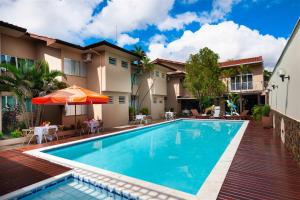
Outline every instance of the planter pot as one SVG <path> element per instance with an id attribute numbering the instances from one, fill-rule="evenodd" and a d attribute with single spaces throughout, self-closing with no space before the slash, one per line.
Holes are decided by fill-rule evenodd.
<path id="1" fill-rule="evenodd" d="M 263 127 L 266 128 L 271 128 L 272 126 L 271 121 L 271 117 L 269 116 L 262 116 L 261 122 Z"/>
<path id="2" fill-rule="evenodd" d="M 129 121 L 133 121 L 135 116 L 133 115 L 135 114 L 129 114 Z"/>
<path id="3" fill-rule="evenodd" d="M 16 138 L 1 140 L 0 142 L 0 146 L 5 146 L 12 145 L 23 144 L 23 143 L 28 141 L 29 138 L 27 137 L 18 137 L 20 138 Z"/>

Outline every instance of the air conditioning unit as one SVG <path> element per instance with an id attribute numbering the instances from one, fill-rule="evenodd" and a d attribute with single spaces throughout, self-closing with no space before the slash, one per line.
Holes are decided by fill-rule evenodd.
<path id="1" fill-rule="evenodd" d="M 86 53 L 84 56 L 83 62 L 91 62 L 92 60 L 92 54 L 90 53 Z"/>

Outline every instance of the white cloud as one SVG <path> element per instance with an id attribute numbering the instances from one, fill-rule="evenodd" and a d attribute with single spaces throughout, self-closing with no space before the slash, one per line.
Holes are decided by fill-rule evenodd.
<path id="1" fill-rule="evenodd" d="M 17 0 L 13 1 L 9 0 L 1 0 L 0 7 L 0 19 L 17 25 L 28 29 L 28 31 L 35 33 L 78 43 L 82 43 L 82 38 L 80 37 L 80 33 L 85 25 L 91 20 L 93 11 L 98 4 L 102 2 L 102 0 L 90 0 L 92 1 L 78 0 L 75 1 L 71 0 L 58 1 L 52 0 L 45 0 L 41 1 L 37 0 Z"/>
<path id="2" fill-rule="evenodd" d="M 198 17 L 196 13 L 192 12 L 184 12 L 186 13 L 176 15 L 175 17 L 168 16 L 167 18 L 160 23 L 158 25 L 158 29 L 161 31 L 171 30 L 174 29 L 179 30 L 184 28 L 184 26 L 189 24 L 195 21 L 197 21 Z"/>
<path id="3" fill-rule="evenodd" d="M 197 0 L 181 0 L 180 2 L 183 4 L 193 4 L 199 1 Z"/>
<path id="4" fill-rule="evenodd" d="M 245 26 L 236 24 L 230 20 L 216 25 L 203 25 L 197 32 L 185 31 L 180 38 L 165 45 L 161 43 L 154 42 L 150 43 L 148 55 L 153 59 L 158 58 L 157 57 L 182 61 L 186 61 L 190 55 L 198 52 L 200 48 L 207 47 L 219 54 L 221 62 L 228 59 L 236 59 L 257 56 L 263 56 L 265 67 L 272 68 L 276 62 L 282 50 L 286 43 L 286 39 L 282 38 L 276 38 L 271 35 L 262 35 L 257 30 L 253 30 Z"/>
<path id="5" fill-rule="evenodd" d="M 185 26 L 194 22 L 197 22 L 201 24 L 211 23 L 215 23 L 226 19 L 226 16 L 232 11 L 232 7 L 236 4 L 240 2 L 240 0 L 214 0 L 212 4 L 212 9 L 210 12 L 204 11 L 198 14 L 194 12 L 187 12 L 180 14 L 179 14 L 174 17 L 169 16 L 167 17 L 162 21 L 158 24 L 158 29 L 161 31 L 166 31 L 175 29 L 178 30 L 182 30 Z"/>
<path id="6" fill-rule="evenodd" d="M 145 29 L 150 25 L 155 25 L 166 18 L 167 18 L 169 12 L 172 8 L 175 0 L 164 0 L 163 4 L 160 0 L 126 0 L 128 1 L 120 0 L 115 0 L 113 1 L 108 1 L 108 5 L 99 13 L 87 27 L 87 31 L 86 34 L 91 36 L 112 37 L 115 33 L 117 28 L 118 32 L 121 33 L 129 32 L 134 30 L 138 30 Z"/>
<path id="7" fill-rule="evenodd" d="M 149 39 L 150 43 L 158 43 L 165 44 L 167 40 L 166 36 L 161 34 L 155 34 L 154 36 Z"/>
<path id="8" fill-rule="evenodd" d="M 131 45 L 135 44 L 139 42 L 139 38 L 134 38 L 130 36 L 127 34 L 122 34 L 120 35 L 119 35 L 117 43 L 117 45 L 122 47 L 126 45 Z"/>
<path id="9" fill-rule="evenodd" d="M 164 0 L 163 4 L 160 0 L 108 0 L 107 4 L 98 14 L 93 15 L 94 11 L 103 0 L 91 0 L 89 1 L 83 0 L 15 0 L 1 0 L 0 7 L 0 20 L 6 21 L 26 28 L 31 32 L 68 41 L 82 44 L 84 39 L 91 37 L 106 39 L 107 38 L 115 38 L 117 28 L 117 34 L 125 34 L 132 31 L 145 29 L 150 25 L 156 25 L 168 17 L 169 11 L 173 8 L 174 0 Z"/>
<path id="10" fill-rule="evenodd" d="M 240 2 L 240 0 L 214 0 L 212 6 L 212 10 L 209 12 L 204 12 L 200 15 L 198 20 L 201 24 L 219 22 L 220 20 L 224 20 L 227 14 L 231 12 L 233 5 L 234 5 Z"/>

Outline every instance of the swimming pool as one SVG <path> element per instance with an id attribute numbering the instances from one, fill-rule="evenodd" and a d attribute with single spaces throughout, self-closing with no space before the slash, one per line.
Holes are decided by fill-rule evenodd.
<path id="1" fill-rule="evenodd" d="M 56 148 L 51 148 L 42 152 L 49 155 L 73 161 L 80 163 L 138 179 L 170 188 L 184 192 L 189 194 L 196 195 L 204 182 L 216 164 L 231 141 L 242 126 L 243 121 L 203 120 L 176 120 L 176 121 L 130 131 L 127 131 L 122 134 L 99 138 Z"/>
<path id="2" fill-rule="evenodd" d="M 0 199 L 28 200 L 50 200 L 63 199 L 65 200 L 79 199 L 98 200 L 96 199 L 109 200 L 134 200 L 135 198 L 127 196 L 119 191 L 111 190 L 100 185 L 93 184 L 91 180 L 83 179 L 77 175 L 70 172 L 53 177 L 18 190 L 5 195 L 5 196 L 0 197 Z"/>

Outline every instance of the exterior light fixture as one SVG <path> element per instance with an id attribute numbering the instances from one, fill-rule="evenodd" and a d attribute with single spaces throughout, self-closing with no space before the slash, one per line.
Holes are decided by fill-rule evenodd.
<path id="1" fill-rule="evenodd" d="M 287 76 L 285 70 L 281 68 L 280 70 L 279 68 L 278 74 L 282 81 L 283 83 L 284 81 L 284 79 L 286 79 L 290 80 L 290 76 L 288 74 Z"/>
<path id="2" fill-rule="evenodd" d="M 276 88 L 278 88 L 278 85 L 273 85 L 275 84 L 271 85 L 271 86 L 273 89 L 274 90 Z"/>

